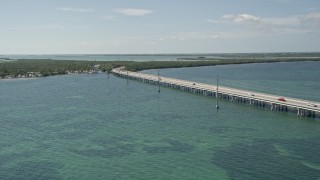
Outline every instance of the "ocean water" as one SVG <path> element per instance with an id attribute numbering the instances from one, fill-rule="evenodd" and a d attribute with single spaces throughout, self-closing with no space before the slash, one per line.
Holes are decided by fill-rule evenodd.
<path id="1" fill-rule="evenodd" d="M 267 93 L 282 96 L 286 96 L 320 102 L 320 62 L 289 62 L 283 63 L 265 63 L 261 64 L 257 63 L 251 64 L 229 65 L 225 65 L 201 67 L 174 69 L 164 69 L 160 70 L 160 74 L 164 76 L 172 77 L 181 79 L 192 80 L 196 82 L 201 82 L 211 84 L 216 84 L 217 76 L 219 76 L 219 84 L 223 86 L 254 91 Z M 146 70 L 145 73 L 157 74 L 158 70 Z"/>
<path id="2" fill-rule="evenodd" d="M 19 80 L 0 80 L 0 179 L 309 179 L 320 179 L 320 121 L 316 119 L 300 118 L 291 114 L 272 112 L 267 110 L 229 102 L 221 101 L 219 110 L 215 110 L 215 99 L 200 96 L 166 88 L 161 88 L 161 93 L 156 92 L 158 87 L 135 81 L 130 81 L 112 76 L 108 78 L 104 73 L 94 75 L 69 75 L 35 79 Z M 254 64 L 173 69 L 160 70 L 161 75 L 210 83 L 215 83 L 218 73 L 223 85 L 275 93 L 280 95 L 297 97 L 319 101 L 320 62 L 294 63 Z M 156 70 L 149 70 L 150 74 Z"/>

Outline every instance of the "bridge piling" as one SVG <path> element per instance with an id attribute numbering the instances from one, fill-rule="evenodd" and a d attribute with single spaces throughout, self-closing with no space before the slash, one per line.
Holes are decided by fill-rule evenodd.
<path id="1" fill-rule="evenodd" d="M 226 100 L 233 102 L 247 104 L 250 106 L 254 106 L 266 108 L 270 108 L 271 111 L 288 112 L 293 112 L 295 108 L 297 116 L 304 117 L 311 117 L 315 118 L 319 117 L 320 111 L 320 103 L 286 97 L 286 101 L 279 101 L 277 96 L 268 94 L 263 94 L 261 93 L 229 88 L 225 87 L 219 87 L 219 92 L 217 95 L 217 88 L 212 85 L 201 83 L 196 83 L 189 81 L 182 80 L 164 77 L 161 76 L 161 82 L 160 80 L 160 76 L 153 75 L 128 71 L 123 69 L 125 67 L 121 67 L 112 70 L 111 73 L 116 76 L 124 78 L 127 80 L 127 85 L 129 79 L 135 80 L 150 84 L 176 89 L 181 91 L 188 92 L 200 95 L 218 98 Z M 315 104 L 314 106 L 310 106 L 310 104 Z"/>

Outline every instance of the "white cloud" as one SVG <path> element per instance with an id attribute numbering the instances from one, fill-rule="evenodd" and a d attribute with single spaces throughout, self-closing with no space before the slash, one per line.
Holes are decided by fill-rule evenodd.
<path id="1" fill-rule="evenodd" d="M 311 12 L 313 13 L 306 14 L 303 18 L 304 22 L 305 21 L 317 22 L 320 23 L 320 13 L 316 12 Z"/>
<path id="2" fill-rule="evenodd" d="M 225 23 L 229 22 L 237 24 L 243 24 L 248 25 L 249 23 L 254 26 L 275 26 L 300 27 L 306 26 L 309 24 L 320 24 L 320 13 L 316 12 L 306 14 L 302 15 L 295 15 L 284 17 L 265 17 L 265 18 L 245 13 L 236 15 L 228 14 L 224 15 L 219 19 L 207 20 L 207 22 L 216 23 Z"/>
<path id="3" fill-rule="evenodd" d="M 218 35 L 210 35 L 209 38 L 216 39 L 221 37 Z"/>
<path id="4" fill-rule="evenodd" d="M 228 14 L 224 15 L 217 19 L 210 20 L 206 20 L 207 22 L 214 23 L 219 23 L 220 25 L 235 26 L 234 29 L 238 30 L 234 31 L 229 30 L 229 35 L 234 34 L 238 37 L 246 37 L 254 35 L 255 36 L 267 36 L 277 34 L 301 34 L 313 32 L 319 33 L 320 25 L 320 12 L 313 12 L 308 14 L 298 15 L 294 15 L 283 17 L 261 17 L 245 13 L 239 14 L 233 15 L 235 14 Z M 220 32 L 221 37 L 225 39 L 224 32 Z"/>
<path id="5" fill-rule="evenodd" d="M 155 11 L 147 9 L 137 9 L 127 8 L 123 8 L 121 9 L 114 9 L 115 12 L 125 15 L 130 16 L 143 16 L 154 13 Z"/>
<path id="6" fill-rule="evenodd" d="M 238 23 L 248 23 L 257 22 L 261 20 L 261 18 L 253 15 L 242 13 L 244 14 L 233 15 L 229 14 L 222 16 L 222 19 Z"/>
<path id="7" fill-rule="evenodd" d="M 60 7 L 56 9 L 66 12 L 75 12 L 84 13 L 93 12 L 96 10 L 89 8 L 78 8 L 64 7 Z"/>
<path id="8" fill-rule="evenodd" d="M 262 22 L 267 24 L 281 26 L 297 26 L 301 25 L 302 21 L 301 23 L 301 18 L 300 18 L 297 16 L 291 16 L 293 17 L 289 17 L 273 18 L 266 18 L 262 20 Z"/>
<path id="9" fill-rule="evenodd" d="M 104 20 L 112 20 L 116 18 L 116 16 L 108 15 L 106 15 L 101 18 Z"/>

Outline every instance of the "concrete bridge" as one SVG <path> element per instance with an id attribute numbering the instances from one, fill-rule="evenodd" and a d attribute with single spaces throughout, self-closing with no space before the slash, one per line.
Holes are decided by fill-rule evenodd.
<path id="1" fill-rule="evenodd" d="M 162 86 L 179 90 L 198 94 L 206 96 L 210 96 L 238 103 L 250 104 L 248 105 L 252 106 L 256 106 L 270 109 L 272 111 L 292 112 L 297 114 L 297 116 L 306 117 L 311 117 L 315 118 L 320 117 L 320 102 L 316 102 L 305 100 L 287 97 L 282 97 L 274 95 L 250 91 L 220 86 L 218 88 L 218 95 L 216 85 L 195 82 L 160 76 L 142 73 L 140 72 L 133 72 L 125 70 L 125 67 L 120 67 L 112 70 L 113 75 L 124 78 L 129 79 L 135 80 L 160 86 Z"/>

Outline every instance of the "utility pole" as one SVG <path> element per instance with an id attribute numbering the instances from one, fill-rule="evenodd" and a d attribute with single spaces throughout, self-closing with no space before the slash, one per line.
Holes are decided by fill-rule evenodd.
<path id="1" fill-rule="evenodd" d="M 127 72 L 127 85 L 129 83 L 128 78 L 129 78 L 128 75 L 128 69 Z"/>
<path id="2" fill-rule="evenodd" d="M 159 68 L 158 71 L 158 91 L 160 94 L 160 77 Z"/>
<path id="3" fill-rule="evenodd" d="M 216 109 L 219 109 L 218 98 L 219 98 L 218 93 L 219 93 L 218 89 L 219 77 L 217 74 L 217 81 L 216 94 Z"/>

